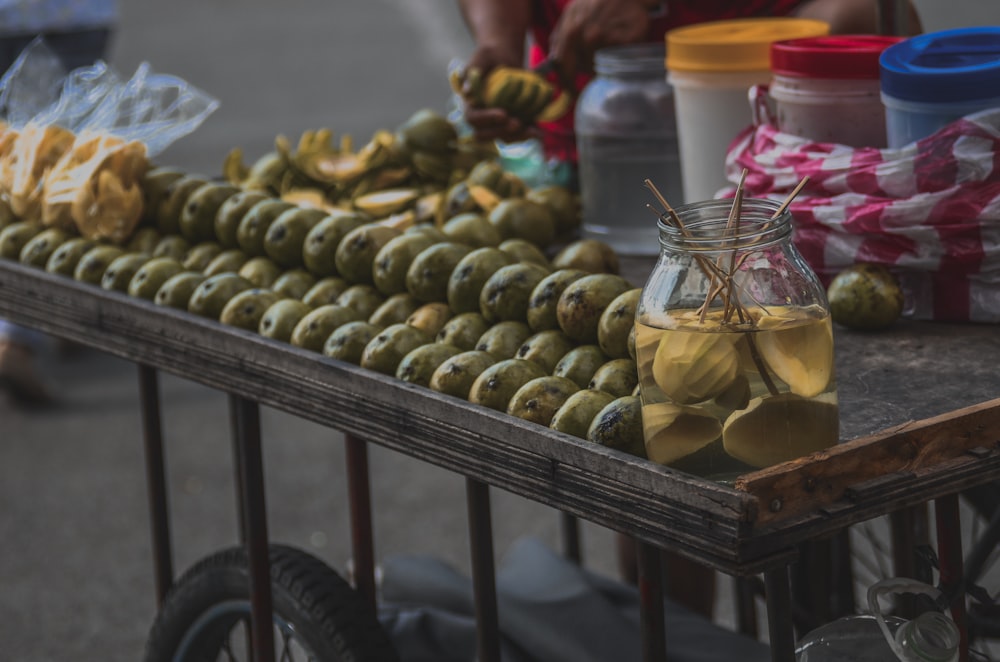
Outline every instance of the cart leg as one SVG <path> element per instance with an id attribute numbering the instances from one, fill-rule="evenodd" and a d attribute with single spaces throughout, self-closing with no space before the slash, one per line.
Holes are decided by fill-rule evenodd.
<path id="1" fill-rule="evenodd" d="M 796 560 L 790 567 L 794 622 L 801 632 L 807 632 L 835 619 L 831 609 L 831 597 L 838 588 L 832 572 L 833 562 L 832 542 L 828 539 L 806 541 L 800 544 Z"/>
<path id="2" fill-rule="evenodd" d="M 351 523 L 355 588 L 370 607 L 373 615 L 376 611 L 376 597 L 373 531 L 371 512 L 370 487 L 367 442 L 352 435 L 345 435 L 348 491 Z"/>
<path id="3" fill-rule="evenodd" d="M 152 545 L 157 603 L 161 605 L 173 581 L 172 549 L 168 507 L 168 503 L 160 410 L 160 404 L 157 372 L 153 368 L 138 364 L 139 390 L 143 430 L 147 491 L 150 513 Z"/>
<path id="4" fill-rule="evenodd" d="M 833 593 L 831 597 L 832 620 L 853 614 L 855 610 L 856 599 L 852 566 L 850 534 L 849 529 L 844 529 L 831 538 L 832 562 Z"/>
<path id="5" fill-rule="evenodd" d="M 940 572 L 940 582 L 946 594 L 953 588 L 963 583 L 964 574 L 959 499 L 956 493 L 935 500 L 935 522 L 938 539 L 938 556 Z M 960 634 L 959 662 L 968 662 L 968 635 L 965 597 L 964 592 L 959 591 L 950 605 L 952 618 L 959 630 Z"/>
<path id="6" fill-rule="evenodd" d="M 482 662 L 500 662 L 500 643 L 493 549 L 489 485 L 467 477 L 466 483 L 474 597 L 477 625 L 477 661 Z"/>
<path id="7" fill-rule="evenodd" d="M 789 577 L 789 570 L 787 566 L 782 566 L 778 568 L 769 570 L 764 573 L 765 591 L 768 615 L 768 626 L 773 662 L 795 662 L 795 638 L 792 620 L 792 610 L 791 593 Z"/>
<path id="8" fill-rule="evenodd" d="M 643 662 L 665 662 L 666 656 L 662 577 L 662 556 L 659 548 L 638 540 L 636 546 L 637 568 L 637 578 L 640 600 L 640 609 L 642 633 Z"/>
<path id="9" fill-rule="evenodd" d="M 561 532 L 564 555 L 573 562 L 580 564 L 582 560 L 582 556 L 580 544 L 580 533 L 579 520 L 574 516 L 560 510 Z"/>
<path id="10" fill-rule="evenodd" d="M 246 546 L 248 541 L 248 534 L 246 528 L 246 520 L 247 506 L 245 498 L 245 490 L 244 479 L 245 471 L 242 448 L 243 444 L 242 438 L 241 409 L 238 405 L 238 396 L 230 395 L 229 400 L 230 429 L 233 454 L 235 501 L 237 512 L 238 539 L 242 545 Z"/>
<path id="11" fill-rule="evenodd" d="M 928 544 L 929 515 L 925 503 L 890 513 L 889 517 L 892 543 L 893 576 L 912 578 L 925 583 L 933 583 L 927 564 L 918 563 L 917 551 L 920 546 Z M 899 597 L 897 614 L 905 618 L 914 618 L 919 612 L 914 595 L 904 595 Z"/>
<path id="12" fill-rule="evenodd" d="M 238 480 L 242 492 L 240 517 L 245 535 L 250 575 L 251 619 L 251 635 L 253 659 L 257 662 L 274 662 L 274 640 L 272 626 L 272 603 L 270 582 L 263 463 L 261 449 L 260 418 L 259 405 L 240 396 L 230 395 L 230 402 L 236 427 L 234 438 L 237 442 Z"/>
<path id="13" fill-rule="evenodd" d="M 733 586 L 736 606 L 737 628 L 740 633 L 754 639 L 758 639 L 757 613 L 753 583 L 753 578 L 738 576 L 733 578 Z"/>

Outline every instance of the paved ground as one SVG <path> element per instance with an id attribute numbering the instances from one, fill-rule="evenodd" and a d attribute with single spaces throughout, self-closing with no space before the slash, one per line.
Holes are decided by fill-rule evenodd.
<path id="1" fill-rule="evenodd" d="M 47 375 L 62 403 L 50 412 L 30 413 L 0 404 L 0 659 L 16 661 L 138 660 L 154 610 L 151 568 L 134 366 L 110 357 L 86 351 L 73 356 L 47 355 Z M 302 130 L 327 126 L 362 143 L 377 129 L 394 127 L 421 106 L 445 110 L 449 95 L 445 75 L 450 59 L 468 54 L 470 44 L 453 3 L 430 0 L 369 0 L 365 2 L 234 0 L 123 3 L 123 24 L 110 61 L 128 75 L 145 59 L 157 71 L 175 74 L 219 98 L 221 107 L 196 134 L 183 139 L 157 161 L 216 176 L 230 147 L 241 146 L 250 158 L 264 154 L 280 132 L 296 138 Z M 236 541 L 231 460 L 224 395 L 164 374 L 162 388 L 177 568 L 183 569 L 201 556 Z M 342 446 L 336 433 L 270 410 L 263 411 L 270 530 L 274 539 L 303 547 L 342 571 L 349 554 Z M 371 458 L 377 553 L 427 551 L 468 569 L 463 480 L 459 477 L 375 448 Z M 555 512 L 494 489 L 494 525 L 498 556 L 519 535 L 536 535 L 556 545 L 558 520 Z M 585 555 L 592 567 L 613 573 L 609 534 L 589 525 L 584 531 Z M 962 6 L 945 17 L 942 4 L 928 0 L 930 27 L 961 25 Z M 964 0 L 965 16 L 977 16 L 978 0 Z"/>

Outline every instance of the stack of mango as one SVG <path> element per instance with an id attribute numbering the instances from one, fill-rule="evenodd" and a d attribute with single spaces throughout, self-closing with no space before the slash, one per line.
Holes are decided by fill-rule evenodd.
<path id="1" fill-rule="evenodd" d="M 66 226 L 46 226 L 40 218 L 21 218 L 0 206 L 0 256 L 205 317 L 519 417 L 634 454 L 644 455 L 637 389 L 633 323 L 639 290 L 618 274 L 618 257 L 606 243 L 572 237 L 579 222 L 578 200 L 570 191 L 553 185 L 531 189 L 500 166 L 493 150 L 459 139 L 451 123 L 436 113 L 421 110 L 393 131 L 381 131 L 356 152 L 347 139 L 334 148 L 329 132 L 306 132 L 295 149 L 279 136 L 275 151 L 246 168 L 237 149 L 224 163 L 224 177 L 216 180 L 166 167 L 149 167 L 141 180 L 144 208 L 141 223 L 125 241 L 83 236 Z"/>

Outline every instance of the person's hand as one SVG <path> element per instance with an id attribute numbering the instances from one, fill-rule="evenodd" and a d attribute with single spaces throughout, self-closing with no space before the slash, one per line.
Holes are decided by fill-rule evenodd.
<path id="1" fill-rule="evenodd" d="M 526 125 L 500 108 L 489 108 L 478 106 L 465 95 L 464 117 L 466 121 L 472 129 L 476 138 L 480 140 L 501 140 L 505 142 L 515 142 L 524 140 L 536 134 L 534 128 Z M 470 57 L 465 67 L 466 74 L 475 69 L 484 80 L 492 70 L 498 67 L 522 67 L 522 55 L 484 46 L 477 49 Z"/>
<path id="2" fill-rule="evenodd" d="M 564 80 L 574 80 L 578 73 L 592 73 L 595 53 L 599 48 L 639 42 L 646 38 L 650 21 L 648 3 L 644 0 L 573 0 L 563 12 L 550 37 L 550 56 L 556 64 Z"/>

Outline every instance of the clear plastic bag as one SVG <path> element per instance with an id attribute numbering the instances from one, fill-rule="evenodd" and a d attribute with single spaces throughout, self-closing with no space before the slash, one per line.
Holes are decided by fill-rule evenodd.
<path id="1" fill-rule="evenodd" d="M 155 156 L 177 140 L 197 129 L 220 104 L 217 100 L 178 77 L 153 72 L 150 65 L 144 61 L 127 81 L 103 61 L 67 73 L 42 38 L 36 38 L 22 53 L 0 80 L 0 100 L 5 120 L 10 127 L 18 130 L 29 124 L 44 126 L 54 124 L 76 133 L 91 131 L 113 135 L 127 141 L 135 140 L 145 144 L 148 156 Z"/>
<path id="2" fill-rule="evenodd" d="M 67 73 L 41 37 L 27 47 L 0 80 L 0 105 L 3 121 L 0 125 L 0 197 L 19 218 L 79 232 L 83 237 L 122 243 L 132 234 L 143 213 L 142 181 L 151 158 L 194 130 L 218 107 L 218 101 L 175 76 L 154 73 L 148 63 L 142 63 L 127 81 L 103 61 Z"/>

